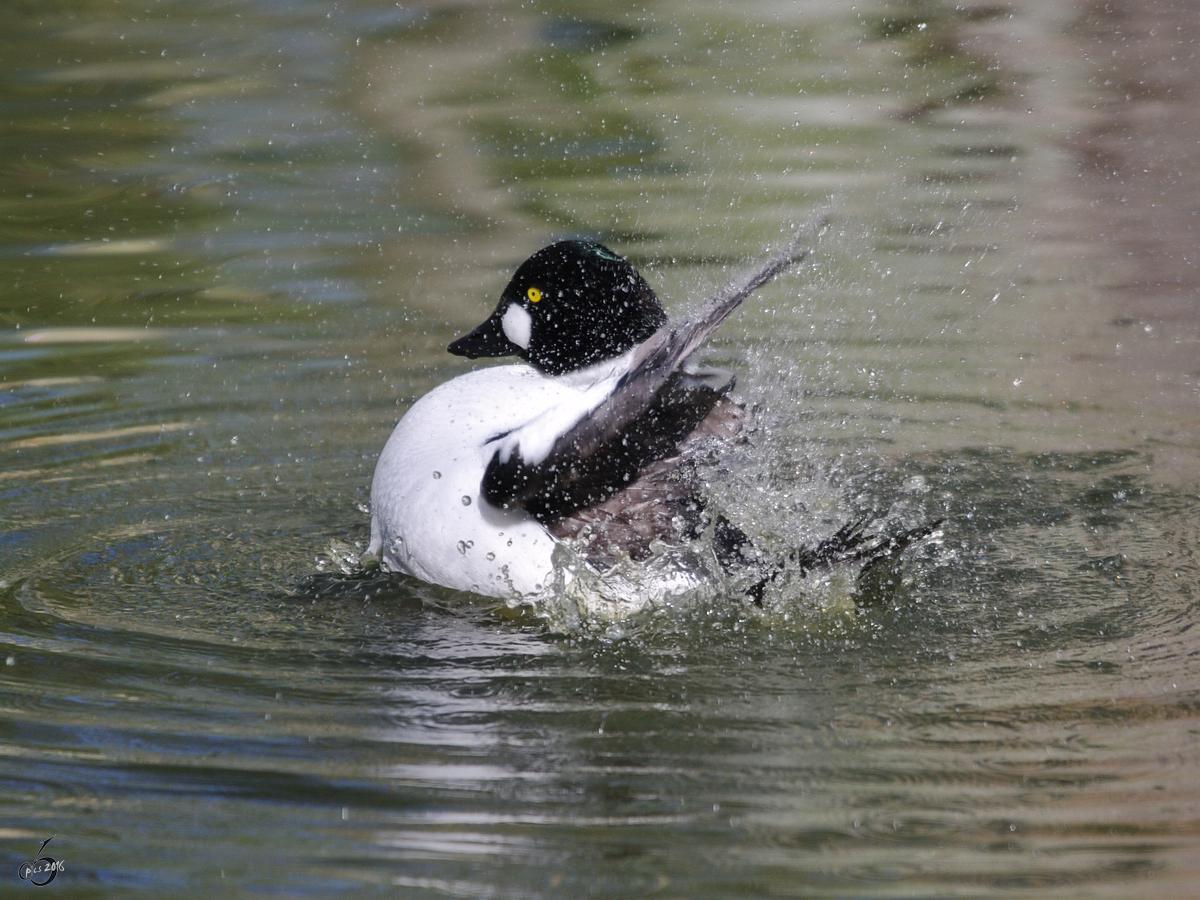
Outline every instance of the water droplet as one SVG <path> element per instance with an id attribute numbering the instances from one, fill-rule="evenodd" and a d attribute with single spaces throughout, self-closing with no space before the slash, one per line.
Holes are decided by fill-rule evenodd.
<path id="1" fill-rule="evenodd" d="M 465 555 L 469 549 L 473 547 L 473 541 L 459 541 L 457 544 L 457 548 L 461 554 Z"/>
<path id="2" fill-rule="evenodd" d="M 486 555 L 486 559 L 489 561 L 494 561 L 497 555 L 493 552 L 488 552 Z"/>
<path id="3" fill-rule="evenodd" d="M 470 496 L 464 495 L 461 499 L 462 504 L 465 506 L 470 506 L 472 501 Z"/>
<path id="4" fill-rule="evenodd" d="M 433 479 L 437 480 L 441 478 L 442 476 L 440 472 L 441 471 L 434 471 L 432 474 Z"/>

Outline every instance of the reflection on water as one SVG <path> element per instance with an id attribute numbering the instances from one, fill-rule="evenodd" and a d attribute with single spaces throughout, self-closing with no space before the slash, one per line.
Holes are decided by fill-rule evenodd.
<path id="1" fill-rule="evenodd" d="M 65 866 L 53 889 L 79 895 L 233 894 L 459 896 L 1192 896 L 1197 892 L 1196 611 L 1200 437 L 1195 208 L 1195 16 L 1169 4 L 676 4 L 586 9 L 570 3 L 400 6 L 374 3 L 174 2 L 18 6 L 2 36 L 5 139 L 0 145 L 0 713 L 3 865 L 11 878 L 47 837 Z M 616 629 L 548 630 L 543 622 L 409 580 L 341 575 L 365 540 L 369 473 L 391 427 L 413 398 L 464 368 L 443 346 L 490 308 L 513 266 L 544 240 L 567 234 L 596 235 L 631 255 L 677 315 L 833 194 L 839 221 L 808 274 L 768 286 L 713 340 L 712 361 L 738 370 L 741 396 L 757 406 L 754 446 L 712 488 L 764 542 L 786 546 L 843 515 L 948 516 L 941 544 L 914 557 L 891 604 L 814 616 L 781 594 L 761 612 L 727 598 L 635 617 Z"/>

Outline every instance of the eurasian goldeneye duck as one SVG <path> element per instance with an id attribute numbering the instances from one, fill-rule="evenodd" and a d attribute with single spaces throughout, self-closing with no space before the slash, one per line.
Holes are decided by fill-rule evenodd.
<path id="1" fill-rule="evenodd" d="M 695 313 L 671 325 L 652 288 L 627 260 L 598 243 L 569 239 L 539 250 L 518 268 L 489 319 L 447 348 L 469 358 L 517 355 L 524 363 L 483 368 L 450 380 L 419 399 L 397 424 L 378 461 L 371 489 L 371 552 L 384 568 L 447 587 L 503 598 L 541 593 L 554 579 L 553 549 L 564 539 L 582 538 L 589 563 L 601 570 L 623 555 L 643 560 L 654 540 L 683 541 L 695 538 L 706 524 L 696 464 L 742 430 L 742 408 L 727 397 L 734 380 L 730 373 L 693 366 L 687 359 L 750 293 L 808 253 L 793 245 L 714 297 Z M 868 541 L 857 522 L 816 547 L 790 554 L 801 570 L 842 559 L 874 559 L 896 549 L 895 542 Z M 727 570 L 753 558 L 745 535 L 725 519 L 715 523 L 715 553 Z M 756 601 L 783 565 L 766 568 L 749 592 Z"/>

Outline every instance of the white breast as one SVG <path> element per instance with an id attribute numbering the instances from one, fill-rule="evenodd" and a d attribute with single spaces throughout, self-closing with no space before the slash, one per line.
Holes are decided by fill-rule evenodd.
<path id="1" fill-rule="evenodd" d="M 489 505 L 478 496 L 483 473 L 497 447 L 487 445 L 499 435 L 514 430 L 558 406 L 576 407 L 585 391 L 546 376 L 525 365 L 491 367 L 466 374 L 437 387 L 411 407 L 391 435 L 377 465 L 371 490 L 372 534 L 370 551 L 380 557 L 385 567 L 455 589 L 501 597 L 539 592 L 552 574 L 551 554 L 557 541 L 538 522 L 520 510 L 505 511 Z"/>

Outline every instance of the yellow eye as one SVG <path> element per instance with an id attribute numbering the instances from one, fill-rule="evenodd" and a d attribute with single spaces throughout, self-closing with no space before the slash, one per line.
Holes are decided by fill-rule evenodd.
<path id="1" fill-rule="evenodd" d="M 526 295 L 530 302 L 537 303 L 542 299 L 542 293 L 538 287 L 529 287 L 527 290 Z"/>

